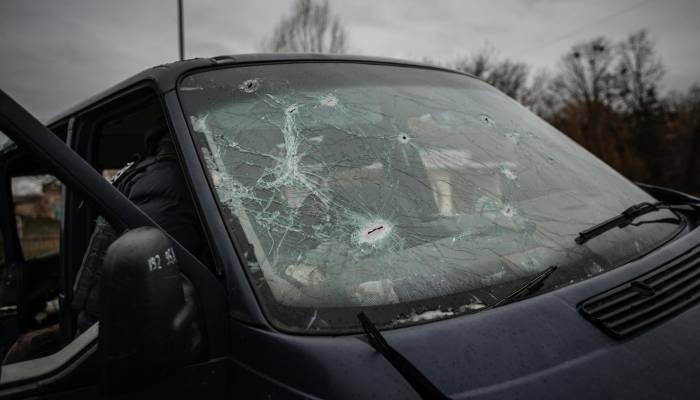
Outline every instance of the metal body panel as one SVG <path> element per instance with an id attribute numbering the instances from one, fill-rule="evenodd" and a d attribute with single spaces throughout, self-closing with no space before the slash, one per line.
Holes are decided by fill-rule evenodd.
<path id="1" fill-rule="evenodd" d="M 387 341 L 413 363 L 441 390 L 456 399 L 500 399 L 531 398 L 535 399 L 588 398 L 622 399 L 627 398 L 695 398 L 700 387 L 696 379 L 700 366 L 700 307 L 696 306 L 628 340 L 620 341 L 613 340 L 579 315 L 576 305 L 591 295 L 617 285 L 654 268 L 680 253 L 700 245 L 700 232 L 692 232 L 653 253 L 618 269 L 560 289 L 489 311 L 442 321 L 384 332 Z M 242 346 L 237 347 L 233 356 L 239 365 L 236 369 L 251 371 L 268 384 L 245 385 L 239 388 L 250 398 L 262 398 L 286 387 L 313 398 L 351 399 L 356 398 L 407 399 L 418 397 L 389 363 L 369 346 L 362 335 L 334 337 L 302 337 L 262 331 L 233 322 L 232 332 Z"/>

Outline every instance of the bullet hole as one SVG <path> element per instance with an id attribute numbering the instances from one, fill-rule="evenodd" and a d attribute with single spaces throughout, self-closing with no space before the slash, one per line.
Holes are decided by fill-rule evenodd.
<path id="1" fill-rule="evenodd" d="M 505 216 L 509 218 L 513 217 L 515 213 L 514 209 L 510 206 L 506 206 L 502 209 L 501 213 Z"/>
<path id="2" fill-rule="evenodd" d="M 375 244 L 388 236 L 392 229 L 391 225 L 384 221 L 377 221 L 366 225 L 360 229 L 357 235 L 357 239 L 358 243 L 363 244 L 367 244 L 371 245 Z"/>
<path id="3" fill-rule="evenodd" d="M 384 227 L 382 226 L 378 226 L 380 227 L 377 227 L 373 229 L 368 232 L 368 235 L 372 235 L 371 234 L 380 230 L 384 229 Z"/>
<path id="4" fill-rule="evenodd" d="M 239 89 L 244 92 L 247 93 L 253 93 L 255 92 L 259 89 L 261 80 L 257 78 L 254 79 L 250 79 L 245 81 L 239 85 Z"/>
<path id="5" fill-rule="evenodd" d="M 285 110 L 285 112 L 288 116 L 289 115 L 295 114 L 298 110 L 298 106 L 295 104 L 290 106 Z"/>
<path id="6" fill-rule="evenodd" d="M 490 116 L 486 114 L 481 114 L 480 116 L 480 120 L 486 125 L 490 126 L 494 126 L 495 124 L 495 120 Z"/>
<path id="7" fill-rule="evenodd" d="M 329 94 L 322 96 L 320 100 L 321 105 L 325 106 L 326 107 L 335 107 L 338 103 L 339 101 L 337 97 L 336 97 L 332 94 Z"/>
<path id="8" fill-rule="evenodd" d="M 398 141 L 403 144 L 405 144 L 409 143 L 410 139 L 410 138 L 407 134 L 403 133 L 400 133 L 398 137 Z"/>

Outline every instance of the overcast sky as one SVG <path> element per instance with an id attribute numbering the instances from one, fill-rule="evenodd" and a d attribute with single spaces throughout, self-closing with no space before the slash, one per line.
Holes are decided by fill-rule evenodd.
<path id="1" fill-rule="evenodd" d="M 558 60 L 574 43 L 601 35 L 618 40 L 643 27 L 649 31 L 667 68 L 664 89 L 686 90 L 693 82 L 700 82 L 700 0 L 388 0 L 330 0 L 331 9 L 341 17 L 349 32 L 350 53 L 414 59 L 426 57 L 442 61 L 473 53 L 488 43 L 502 56 L 526 62 L 537 68 L 555 68 Z M 148 67 L 177 59 L 176 0 L 0 0 L 0 87 L 44 121 L 88 97 Z M 292 0 L 263 0 L 245 1 L 223 0 L 185 0 L 186 57 L 201 57 L 259 51 L 261 41 L 268 36 L 279 19 L 290 12 Z"/>

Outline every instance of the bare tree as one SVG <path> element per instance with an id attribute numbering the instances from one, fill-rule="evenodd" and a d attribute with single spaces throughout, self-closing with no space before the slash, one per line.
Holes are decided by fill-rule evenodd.
<path id="1" fill-rule="evenodd" d="M 314 0 L 297 0 L 294 5 L 292 14 L 281 19 L 275 28 L 272 37 L 263 43 L 264 51 L 281 52 L 335 53 L 344 53 L 347 49 L 347 32 L 337 16 L 332 16 L 328 4 L 327 0 L 317 4 Z"/>
<path id="2" fill-rule="evenodd" d="M 697 155 L 700 151 L 700 86 L 696 83 L 690 89 L 684 100 L 683 108 L 686 109 L 687 120 L 683 125 L 688 131 L 690 139 L 690 151 L 688 159 L 689 160 L 686 172 L 686 185 L 698 191 L 698 183 L 700 174 L 698 173 L 700 161 Z"/>
<path id="3" fill-rule="evenodd" d="M 560 74 L 555 80 L 555 84 L 562 97 L 570 103 L 584 105 L 589 114 L 593 114 L 602 105 L 609 104 L 614 91 L 612 69 L 615 57 L 612 44 L 605 37 L 599 37 L 587 42 L 576 44 L 562 59 L 560 63 Z"/>
<path id="4" fill-rule="evenodd" d="M 565 108 L 564 119 L 575 122 L 572 126 L 573 130 L 569 134 L 598 156 L 610 161 L 621 145 L 611 142 L 609 135 L 613 128 L 609 125 L 611 121 L 611 112 L 610 105 L 614 100 L 615 90 L 613 69 L 616 55 L 614 46 L 609 40 L 603 37 L 598 37 L 589 41 L 576 44 L 562 58 L 559 64 L 559 72 L 553 83 L 554 90 L 562 98 Z"/>
<path id="5" fill-rule="evenodd" d="M 495 51 L 492 46 L 488 44 L 470 56 L 461 58 L 452 63 L 452 68 L 464 72 L 468 73 L 474 76 L 485 80 L 492 69 L 496 57 L 495 55 Z"/>
<path id="6" fill-rule="evenodd" d="M 658 93 L 658 88 L 664 75 L 664 68 L 645 29 L 632 34 L 617 46 L 617 62 L 615 78 L 616 99 L 614 103 L 617 109 L 623 113 L 629 128 L 634 137 L 633 143 L 644 160 L 651 165 L 659 165 L 668 155 L 658 151 L 659 145 L 663 142 L 664 130 L 664 112 Z M 661 170 L 657 168 L 649 168 L 649 179 L 656 181 Z"/>
<path id="7" fill-rule="evenodd" d="M 622 103 L 624 111 L 631 112 L 650 112 L 652 107 L 658 103 L 658 86 L 664 75 L 665 70 L 661 61 L 655 51 L 654 46 L 644 29 L 631 35 L 619 45 L 618 50 L 619 59 L 617 69 L 616 84 L 619 91 L 619 97 Z"/>
<path id="8" fill-rule="evenodd" d="M 557 114 L 564 107 L 561 97 L 555 91 L 552 83 L 553 79 L 550 71 L 543 69 L 535 73 L 526 89 L 518 100 L 525 106 L 541 117 L 551 122 Z"/>
<path id="9" fill-rule="evenodd" d="M 492 47 L 486 46 L 470 56 L 459 59 L 451 65 L 453 68 L 483 79 L 509 96 L 521 102 L 527 94 L 527 83 L 530 70 L 528 65 L 521 62 L 517 62 L 507 59 L 499 61 Z"/>
<path id="10" fill-rule="evenodd" d="M 500 90 L 509 96 L 519 101 L 523 99 L 527 92 L 527 82 L 529 74 L 529 68 L 525 63 L 512 61 L 507 59 L 496 63 L 488 74 L 487 81 Z"/>

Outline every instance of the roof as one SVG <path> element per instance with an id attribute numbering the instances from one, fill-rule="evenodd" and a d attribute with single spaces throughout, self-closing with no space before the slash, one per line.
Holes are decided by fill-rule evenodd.
<path id="1" fill-rule="evenodd" d="M 423 63 L 398 59 L 353 55 L 319 54 L 313 53 L 309 54 L 299 53 L 258 53 L 254 54 L 228 55 L 209 58 L 197 58 L 160 65 L 145 70 L 74 106 L 50 120 L 46 125 L 52 125 L 60 122 L 64 119 L 85 109 L 97 102 L 139 82 L 148 81 L 153 81 L 160 92 L 164 93 L 174 89 L 180 76 L 185 73 L 193 70 L 210 67 L 231 65 L 278 62 L 305 62 L 314 61 L 337 62 L 353 62 L 376 63 L 426 68 L 453 72 L 464 73 L 446 68 Z"/>

